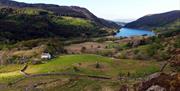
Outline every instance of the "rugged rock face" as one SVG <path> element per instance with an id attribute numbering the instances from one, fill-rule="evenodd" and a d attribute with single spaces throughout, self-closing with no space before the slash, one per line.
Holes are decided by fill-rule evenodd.
<path id="1" fill-rule="evenodd" d="M 74 6 L 61 6 L 50 4 L 30 4 L 19 2 L 8 0 L 0 0 L 0 7 L 8 7 L 23 8 L 35 8 L 48 10 L 53 12 L 57 14 L 57 15 L 64 16 L 68 16 L 75 17 L 84 18 L 95 22 L 99 25 L 103 27 L 114 28 L 120 28 L 120 26 L 114 22 L 105 20 L 97 17 L 88 10 L 85 8 Z"/>
<path id="2" fill-rule="evenodd" d="M 166 91 L 165 88 L 161 87 L 157 85 L 153 86 L 152 86 L 146 91 Z"/>
<path id="3" fill-rule="evenodd" d="M 177 49 L 173 52 L 176 52 L 173 54 L 175 54 L 170 60 L 172 66 L 180 66 L 180 49 Z"/>
<path id="4" fill-rule="evenodd" d="M 119 91 L 129 91 L 129 89 L 127 85 L 122 85 Z"/>
<path id="5" fill-rule="evenodd" d="M 131 28 L 144 29 L 150 29 L 158 27 L 161 27 L 171 23 L 179 19 L 180 19 L 180 10 L 175 10 L 177 11 L 173 11 L 159 14 L 149 15 L 143 17 L 133 22 L 127 24 L 125 27 Z"/>
<path id="6" fill-rule="evenodd" d="M 134 91 L 180 91 L 180 75 L 179 73 L 168 75 L 170 74 L 160 73 L 155 73 L 148 77 L 148 79 L 140 83 L 134 85 L 134 87 L 137 89 Z"/>
<path id="7" fill-rule="evenodd" d="M 179 54 L 177 55 L 173 58 L 173 59 L 171 63 L 173 66 L 180 66 L 180 54 Z"/>

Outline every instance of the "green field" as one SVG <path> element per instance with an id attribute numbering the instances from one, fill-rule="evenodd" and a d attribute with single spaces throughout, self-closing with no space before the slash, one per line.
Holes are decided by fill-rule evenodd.
<path id="1" fill-rule="evenodd" d="M 83 54 L 79 55 L 67 55 L 61 56 L 57 58 L 53 59 L 48 62 L 44 64 L 36 65 L 29 65 L 26 71 L 27 73 L 32 74 L 48 73 L 59 72 L 65 72 L 77 74 L 97 75 L 99 76 L 118 77 L 119 75 L 124 76 L 125 76 L 129 73 L 130 73 L 130 77 L 140 77 L 159 71 L 160 67 L 159 63 L 152 61 L 148 61 L 128 60 L 122 59 L 118 60 L 115 60 L 110 58 L 94 55 L 86 54 Z M 22 65 L 7 65 L 9 66 L 0 67 L 0 82 L 4 83 L 5 82 L 10 82 L 20 77 L 24 77 L 19 73 L 20 68 L 24 66 Z M 97 61 L 99 63 L 100 67 L 101 68 L 96 68 Z M 74 67 L 77 67 L 75 68 L 79 70 L 77 71 L 75 71 Z"/>

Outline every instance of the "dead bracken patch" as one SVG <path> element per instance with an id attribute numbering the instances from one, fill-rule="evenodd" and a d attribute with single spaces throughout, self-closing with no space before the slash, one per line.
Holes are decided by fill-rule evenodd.
<path id="1" fill-rule="evenodd" d="M 93 42 L 84 42 L 86 43 L 74 44 L 70 45 L 65 47 L 65 49 L 66 49 L 68 53 L 82 53 L 82 51 L 90 53 L 93 53 L 99 50 L 105 49 L 105 45 L 101 43 Z M 83 49 L 85 50 L 82 50 Z"/>

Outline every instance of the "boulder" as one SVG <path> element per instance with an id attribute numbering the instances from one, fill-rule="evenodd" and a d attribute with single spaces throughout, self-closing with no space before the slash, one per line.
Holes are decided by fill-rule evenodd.
<path id="1" fill-rule="evenodd" d="M 156 73 L 149 76 L 146 80 L 136 84 L 134 86 L 136 90 L 134 91 L 180 91 L 180 73 L 175 73 L 171 74 L 159 73 L 161 72 L 157 73 Z"/>
<path id="2" fill-rule="evenodd" d="M 166 89 L 157 85 L 154 85 L 152 86 L 145 91 L 166 91 Z"/>

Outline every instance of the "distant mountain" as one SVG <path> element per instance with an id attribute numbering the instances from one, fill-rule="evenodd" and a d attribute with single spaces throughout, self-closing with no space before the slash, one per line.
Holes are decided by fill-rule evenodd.
<path id="1" fill-rule="evenodd" d="M 180 10 L 174 10 L 176 11 L 172 11 L 164 13 L 159 14 L 147 15 L 133 22 L 127 24 L 125 27 L 131 28 L 142 29 L 147 29 L 151 30 L 152 29 L 166 26 L 171 24 L 175 22 L 176 22 L 177 24 L 180 19 Z"/>
<path id="2" fill-rule="evenodd" d="M 77 17 L 87 19 L 93 21 L 100 26 L 104 27 L 113 28 L 119 28 L 121 27 L 117 24 L 113 22 L 107 21 L 103 19 L 97 17 L 88 10 L 85 8 L 80 7 L 76 6 L 62 6 L 50 4 L 29 4 L 21 2 L 19 2 L 8 0 L 0 0 L 0 7 L 8 7 L 23 8 L 34 8 L 43 9 L 54 12 L 55 13 L 60 16 L 66 16 Z"/>
<path id="3" fill-rule="evenodd" d="M 126 25 L 126 23 L 122 22 L 115 21 L 117 25 L 118 24 L 119 26 L 123 26 L 122 27 Z"/>
<path id="4" fill-rule="evenodd" d="M 129 23 L 135 21 L 137 19 L 116 19 L 113 21 L 125 23 Z"/>

